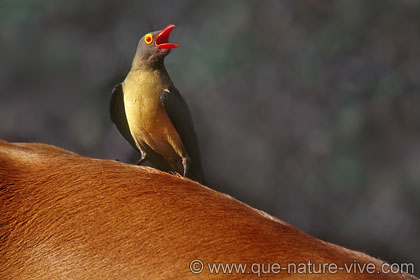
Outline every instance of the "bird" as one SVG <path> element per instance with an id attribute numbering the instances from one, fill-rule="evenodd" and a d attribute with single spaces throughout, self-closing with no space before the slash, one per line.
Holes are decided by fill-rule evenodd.
<path id="1" fill-rule="evenodd" d="M 154 167 L 167 172 L 174 172 L 203 184 L 207 183 L 203 171 L 200 150 L 192 118 L 187 103 L 173 83 L 165 67 L 164 60 L 171 50 L 178 47 L 178 44 L 170 43 L 169 37 L 175 25 L 171 24 L 162 30 L 147 33 L 139 40 L 130 70 L 123 82 L 116 85 L 112 91 L 110 106 L 111 119 L 122 135 L 141 156 L 136 165 L 148 161 Z"/>

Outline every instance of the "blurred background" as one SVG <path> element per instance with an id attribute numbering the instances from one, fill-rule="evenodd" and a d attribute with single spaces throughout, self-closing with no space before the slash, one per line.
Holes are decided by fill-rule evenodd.
<path id="1" fill-rule="evenodd" d="M 393 262 L 411 262 L 420 268 L 420 1 L 412 0 L 312 0 L 298 1 L 286 0 L 196 1 L 84 0 L 62 1 L 22 0 L 0 0 L 0 138 L 9 141 L 32 141 L 52 144 L 87 156 L 133 162 L 139 158 L 112 124 L 108 111 L 111 89 L 128 73 L 138 40 L 147 32 L 161 29 L 171 22 L 176 25 L 170 41 L 181 44 L 166 59 L 167 68 L 175 84 L 189 104 L 199 139 L 209 186 L 274 215 L 319 238 Z"/>

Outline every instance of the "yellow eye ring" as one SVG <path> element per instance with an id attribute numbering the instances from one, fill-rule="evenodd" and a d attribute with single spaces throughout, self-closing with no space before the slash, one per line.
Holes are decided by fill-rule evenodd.
<path id="1" fill-rule="evenodd" d="M 144 39 L 146 43 L 147 44 L 151 44 L 153 40 L 153 36 L 150 32 L 149 34 L 145 35 L 145 39 Z"/>

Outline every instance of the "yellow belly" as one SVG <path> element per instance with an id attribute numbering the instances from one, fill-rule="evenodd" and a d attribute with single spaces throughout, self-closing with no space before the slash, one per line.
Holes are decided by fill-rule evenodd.
<path id="1" fill-rule="evenodd" d="M 144 148 L 144 143 L 167 160 L 172 169 L 182 174 L 183 169 L 182 164 L 182 157 L 185 156 L 185 150 L 181 139 L 160 102 L 160 95 L 165 89 L 163 84 L 159 81 L 159 77 L 153 73 L 130 73 L 127 77 L 123 84 L 124 102 L 128 124 L 132 135 L 139 149 Z"/>

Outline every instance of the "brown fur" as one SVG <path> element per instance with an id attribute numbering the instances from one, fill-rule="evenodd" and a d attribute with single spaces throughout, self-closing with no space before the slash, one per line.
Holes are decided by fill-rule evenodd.
<path id="1" fill-rule="evenodd" d="M 314 238 L 281 221 L 225 195 L 202 186 L 188 179 L 170 175 L 151 168 L 129 165 L 113 161 L 87 158 L 52 146 L 37 144 L 13 144 L 0 141 L 0 279 L 227 279 L 257 279 L 256 275 L 221 274 L 211 276 L 206 269 L 200 274 L 192 274 L 189 270 L 189 262 L 195 258 L 205 262 L 280 263 L 284 265 L 293 262 L 333 262 L 341 265 L 356 260 L 360 263 L 373 262 L 379 266 L 382 262 L 359 252 L 352 251 Z M 276 275 L 263 275 L 270 279 L 418 279 L 412 276 L 396 274 L 328 274 L 318 275 L 287 274 L 283 272 Z"/>

